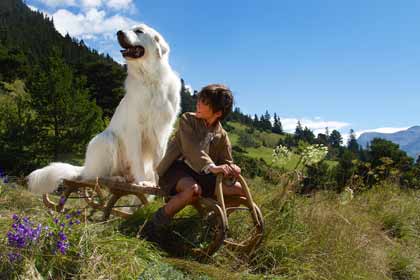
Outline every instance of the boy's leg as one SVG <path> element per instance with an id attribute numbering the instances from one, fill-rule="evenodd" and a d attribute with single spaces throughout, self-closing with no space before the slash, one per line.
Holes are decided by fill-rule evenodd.
<path id="1" fill-rule="evenodd" d="M 233 195 L 241 196 L 245 196 L 245 192 L 244 192 L 240 183 L 239 182 L 235 182 L 235 184 L 228 186 L 224 184 L 222 186 L 223 194 L 226 196 L 235 196 Z"/>
<path id="2" fill-rule="evenodd" d="M 156 211 L 153 215 L 150 221 L 144 226 L 143 231 L 144 236 L 150 241 L 161 242 L 163 238 L 163 230 L 170 222 L 172 217 L 186 206 L 191 203 L 195 202 L 201 193 L 201 189 L 193 178 L 189 177 L 184 177 L 178 181 L 176 188 L 177 194 L 169 200 L 167 204 Z"/>
<path id="3" fill-rule="evenodd" d="M 201 188 L 193 178 L 189 177 L 184 177 L 178 181 L 176 188 L 177 194 L 169 200 L 167 204 L 164 207 L 164 212 L 168 217 L 172 217 L 186 206 L 195 202 L 201 194 Z"/>
<path id="4" fill-rule="evenodd" d="M 246 195 L 240 183 L 239 182 L 235 182 L 235 184 L 231 185 L 222 185 L 223 194 L 225 197 L 234 196 L 241 197 L 243 200 Z M 233 201 L 225 200 L 226 207 L 236 207 L 240 205 L 240 200 L 238 201 Z"/>

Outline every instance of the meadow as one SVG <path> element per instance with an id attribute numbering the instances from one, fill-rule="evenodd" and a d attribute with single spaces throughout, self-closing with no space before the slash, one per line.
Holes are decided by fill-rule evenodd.
<path id="1" fill-rule="evenodd" d="M 41 197 L 28 192 L 25 188 L 13 183 L 2 183 L 0 191 L 0 279 L 7 279 L 420 279 L 420 203 L 420 191 L 403 190 L 391 182 L 386 182 L 362 193 L 357 192 L 354 196 L 321 190 L 309 196 L 296 195 L 292 190 L 283 196 L 282 186 L 270 184 L 260 178 L 248 179 L 254 196 L 264 215 L 266 231 L 263 243 L 253 253 L 245 255 L 223 247 L 209 259 L 200 261 L 188 256 L 175 256 L 138 237 L 132 227 L 136 228 L 163 202 L 158 199 L 150 205 L 139 210 L 131 220 L 127 221 L 118 218 L 103 222 L 84 219 L 83 213 L 74 212 L 70 215 L 51 213 L 43 205 Z M 18 216 L 21 221 L 25 216 L 35 230 L 41 223 L 42 230 L 37 239 L 28 241 L 26 247 L 18 248 L 11 247 L 8 235 L 12 230 Z M 59 231 L 65 232 L 67 245 L 63 253 L 57 245 L 60 240 Z M 47 232 L 52 232 L 50 239 L 42 235 Z M 10 253 L 16 253 L 20 256 L 12 259 Z M 76 200 L 74 204 L 75 210 L 80 206 Z"/>

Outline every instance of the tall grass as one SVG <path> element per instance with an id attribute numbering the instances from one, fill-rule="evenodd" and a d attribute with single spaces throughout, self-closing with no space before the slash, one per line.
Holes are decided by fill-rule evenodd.
<path id="1" fill-rule="evenodd" d="M 116 219 L 103 223 L 86 220 L 74 230 L 75 240 L 71 245 L 71 255 L 38 255 L 25 258 L 19 265 L 20 270 L 12 270 L 4 257 L 0 265 L 0 278 L 33 279 L 64 279 L 147 279 L 415 279 L 420 279 L 420 192 L 403 190 L 392 184 L 384 184 L 356 195 L 352 200 L 344 201 L 342 196 L 331 192 L 320 192 L 306 197 L 287 192 L 285 196 L 281 186 L 268 184 L 260 178 L 249 181 L 255 199 L 262 211 L 265 219 L 266 231 L 262 245 L 252 254 L 231 251 L 223 247 L 210 259 L 200 262 L 190 257 L 174 257 L 136 236 L 135 230 L 157 206 L 153 204 L 141 211 L 130 222 Z M 21 187 L 3 186 L 0 192 L 0 253 L 8 249 L 5 236 L 12 223 L 11 214 L 26 215 L 35 221 L 45 224 L 52 217 L 42 204 L 40 197 L 29 193 Z"/>

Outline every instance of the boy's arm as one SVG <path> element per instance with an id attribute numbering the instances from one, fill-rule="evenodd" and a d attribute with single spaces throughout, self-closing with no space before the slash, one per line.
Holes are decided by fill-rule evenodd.
<path id="1" fill-rule="evenodd" d="M 232 149 L 230 141 L 227 134 L 225 133 L 224 133 L 221 138 L 220 143 L 218 147 L 218 157 L 217 161 L 218 165 L 213 165 L 208 167 L 209 171 L 215 174 L 219 173 L 223 173 L 225 175 L 230 175 L 236 177 L 238 177 L 241 173 L 241 169 L 233 163 L 232 153 Z"/>

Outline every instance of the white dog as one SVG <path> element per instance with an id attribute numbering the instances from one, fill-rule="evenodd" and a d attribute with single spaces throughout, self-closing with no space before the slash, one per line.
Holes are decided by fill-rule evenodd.
<path id="1" fill-rule="evenodd" d="M 156 31 L 146 25 L 142 24 L 125 31 L 121 31 L 117 33 L 119 44 L 125 49 L 121 51 L 127 63 L 128 74 L 125 84 L 126 93 L 117 108 L 107 128 L 91 140 L 87 148 L 84 166 L 79 167 L 63 163 L 53 163 L 46 167 L 33 171 L 28 177 L 28 184 L 31 191 L 38 193 L 50 193 L 57 189 L 59 182 L 63 179 L 93 180 L 97 177 L 107 177 L 116 176 L 123 177 L 129 182 L 156 181 L 154 170 L 162 158 L 166 149 L 167 143 L 180 108 L 180 79 L 171 68 L 168 61 L 169 47 L 163 37 Z"/>

